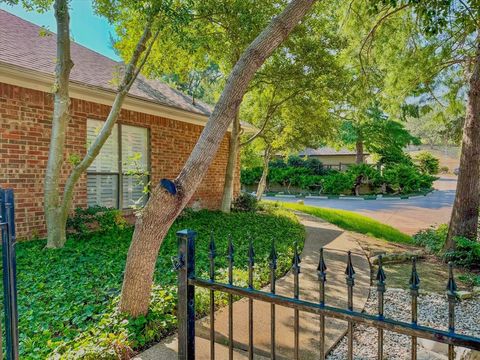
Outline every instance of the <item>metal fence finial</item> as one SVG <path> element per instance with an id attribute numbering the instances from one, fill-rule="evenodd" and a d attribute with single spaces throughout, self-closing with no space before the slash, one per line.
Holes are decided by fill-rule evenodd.
<path id="1" fill-rule="evenodd" d="M 352 286 L 354 283 L 355 271 L 353 266 L 351 254 L 351 251 L 348 251 L 348 254 L 347 267 L 345 271 L 345 273 L 347 280 L 352 282 Z"/>
<path id="2" fill-rule="evenodd" d="M 417 290 L 419 289 L 420 279 L 417 272 L 416 263 L 416 257 L 412 257 L 412 269 L 410 278 L 409 282 L 411 291 L 412 290 Z"/>
<path id="3" fill-rule="evenodd" d="M 378 260 L 378 268 L 376 276 L 377 284 L 379 286 L 383 286 L 383 290 L 384 289 L 386 277 L 383 267 L 382 260 L 382 255 L 379 255 Z"/>
<path id="4" fill-rule="evenodd" d="M 326 281 L 326 272 L 327 268 L 326 264 L 324 260 L 324 251 L 323 246 L 321 249 L 320 247 L 320 252 L 319 263 L 317 267 L 318 279 L 318 280 L 325 281 Z"/>
<path id="5" fill-rule="evenodd" d="M 449 269 L 449 277 L 446 289 L 447 289 L 447 294 L 450 296 L 456 296 L 457 287 L 453 274 L 453 266 L 452 262 L 450 262 L 448 263 Z"/>

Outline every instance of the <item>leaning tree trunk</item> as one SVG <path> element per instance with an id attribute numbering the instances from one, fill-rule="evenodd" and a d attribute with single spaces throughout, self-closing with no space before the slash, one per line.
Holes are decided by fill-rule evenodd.
<path id="1" fill-rule="evenodd" d="M 52 122 L 51 139 L 48 159 L 44 183 L 44 209 L 48 235 L 47 247 L 52 248 L 60 247 L 65 243 L 66 237 L 66 227 L 61 225 L 67 220 L 61 210 L 60 178 L 62 165 L 64 160 L 64 156 L 66 129 L 70 118 L 69 105 L 70 107 L 69 85 L 70 72 L 73 66 L 73 63 L 70 56 L 70 43 L 69 22 L 70 20 L 67 0 L 56 0 L 54 6 L 55 16 L 57 24 L 57 62 L 55 72 L 54 97 L 54 108 Z"/>
<path id="2" fill-rule="evenodd" d="M 238 111 L 236 112 L 232 125 L 232 131 L 230 137 L 229 148 L 225 178 L 222 200 L 221 207 L 221 211 L 227 213 L 231 212 L 232 200 L 233 202 L 234 185 L 238 156 L 240 145 L 240 123 Z"/>
<path id="3" fill-rule="evenodd" d="M 469 82 L 469 89 L 467 101 L 465 124 L 464 123 L 459 173 L 455 199 L 452 211 L 447 239 L 444 250 L 455 249 L 455 236 L 461 236 L 473 239 L 477 239 L 480 199 L 480 34 L 477 38 L 477 46 L 475 59 Z"/>
<path id="4" fill-rule="evenodd" d="M 72 204 L 75 186 L 81 176 L 93 162 L 110 135 L 119 116 L 123 102 L 131 86 L 138 75 L 149 54 L 155 40 L 158 35 L 158 31 L 147 49 L 146 45 L 152 35 L 152 21 L 148 21 L 142 36 L 136 46 L 119 87 L 115 98 L 108 116 L 100 132 L 88 150 L 84 158 L 75 166 L 67 179 L 63 192 L 63 196 L 60 196 L 59 178 L 63 160 L 63 154 L 65 143 L 66 128 L 69 118 L 68 105 L 69 107 L 68 88 L 69 76 L 61 73 L 61 77 L 57 72 L 57 77 L 63 86 L 56 86 L 53 123 L 48 166 L 45 184 L 45 212 L 47 228 L 47 248 L 60 248 L 64 246 L 66 239 L 66 222 Z M 57 16 L 58 26 L 64 28 L 68 40 L 63 39 L 64 34 L 58 33 L 58 44 L 62 41 L 64 42 L 56 47 L 60 61 L 65 57 L 62 53 L 68 49 L 68 59 L 70 51 L 68 18 L 66 24 L 64 19 Z M 68 17 L 68 7 L 62 13 L 66 13 Z M 66 90 L 59 90 L 65 86 Z M 59 99 L 57 104 L 57 92 Z"/>
<path id="5" fill-rule="evenodd" d="M 258 201 L 260 201 L 266 188 L 267 181 L 267 177 L 269 172 L 269 164 L 271 156 L 271 146 L 269 145 L 268 144 L 264 151 L 264 158 L 263 171 L 258 185 L 257 190 L 256 196 Z"/>
<path id="6" fill-rule="evenodd" d="M 363 164 L 364 162 L 364 149 L 363 138 L 361 137 L 359 137 L 356 142 L 356 164 Z"/>
<path id="7" fill-rule="evenodd" d="M 136 224 L 132 242 L 128 253 L 120 303 L 120 310 L 134 316 L 138 316 L 147 313 L 150 301 L 150 295 L 156 261 L 160 247 L 171 225 L 193 195 L 212 162 L 232 120 L 237 112 L 249 83 L 258 69 L 279 45 L 284 41 L 295 26 L 312 6 L 315 0 L 293 0 L 280 15 L 276 17 L 248 47 L 235 65 L 218 102 L 189 158 L 175 181 L 177 191 L 173 195 L 159 185 L 152 191 L 151 196 Z"/>

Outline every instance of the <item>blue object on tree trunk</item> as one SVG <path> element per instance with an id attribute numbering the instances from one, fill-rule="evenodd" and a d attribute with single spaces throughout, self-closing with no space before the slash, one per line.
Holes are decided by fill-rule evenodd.
<path id="1" fill-rule="evenodd" d="M 177 192 L 175 184 L 171 180 L 167 179 L 161 179 L 160 184 L 161 186 L 167 190 L 170 194 L 175 195 Z"/>

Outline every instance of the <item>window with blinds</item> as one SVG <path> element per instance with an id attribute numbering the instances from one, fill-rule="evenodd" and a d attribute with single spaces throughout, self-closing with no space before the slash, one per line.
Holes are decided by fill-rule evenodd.
<path id="1" fill-rule="evenodd" d="M 147 198 L 146 190 L 149 181 L 148 166 L 148 129 L 134 126 L 117 124 L 97 157 L 87 171 L 87 206 L 101 206 L 117 208 L 127 208 L 135 206 L 143 206 Z M 88 119 L 87 124 L 87 148 L 93 142 L 103 126 L 103 121 Z"/>

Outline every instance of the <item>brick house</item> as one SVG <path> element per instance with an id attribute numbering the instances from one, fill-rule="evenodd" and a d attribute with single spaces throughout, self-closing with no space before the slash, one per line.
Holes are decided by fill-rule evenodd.
<path id="1" fill-rule="evenodd" d="M 43 183 L 48 154 L 53 106 L 52 88 L 56 54 L 56 39 L 54 35 L 40 36 L 41 28 L 0 9 L 0 110 L 0 187 L 14 187 L 16 199 L 17 232 L 20 239 L 45 234 L 43 207 Z M 75 192 L 75 206 L 99 205 L 124 209 L 146 200 L 142 190 L 147 179 L 155 184 L 162 178 L 175 178 L 192 150 L 210 114 L 210 107 L 196 100 L 194 105 L 188 96 L 158 81 L 139 76 L 124 103 L 118 123 L 99 156 L 78 183 Z M 88 143 L 95 135 L 108 113 L 115 94 L 112 80 L 120 64 L 73 42 L 71 46 L 72 59 L 75 65 L 71 73 L 70 93 L 71 99 L 71 120 L 68 126 L 63 176 L 68 176 L 71 165 L 68 160 L 85 154 Z M 227 135 L 212 165 L 192 200 L 202 207 L 212 209 L 219 208 L 222 195 L 229 143 Z M 235 184 L 235 192 L 239 191 L 239 179 Z"/>

